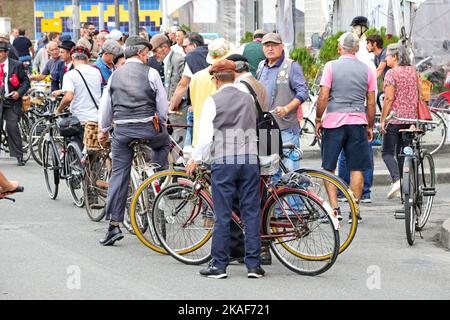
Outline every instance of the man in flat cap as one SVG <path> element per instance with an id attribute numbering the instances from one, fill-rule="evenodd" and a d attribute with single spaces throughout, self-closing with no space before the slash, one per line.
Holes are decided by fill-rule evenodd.
<path id="1" fill-rule="evenodd" d="M 100 244 L 104 246 L 110 246 L 124 237 L 118 225 L 123 222 L 134 150 L 128 145 L 135 140 L 146 140 L 153 151 L 151 156 L 153 163 L 159 164 L 161 170 L 167 169 L 170 138 L 165 127 L 168 116 L 168 104 L 166 92 L 157 71 L 147 66 L 148 54 L 152 48 L 151 44 L 146 40 L 138 36 L 131 36 L 126 40 L 125 55 L 127 60 L 124 66 L 116 70 L 110 78 L 108 84 L 103 93 L 100 109 L 99 133 L 98 140 L 102 143 L 108 139 L 109 132 L 114 126 L 114 132 L 112 136 L 112 177 L 110 178 L 106 208 L 106 219 L 111 221 L 104 239 L 100 240 Z"/>
<path id="2" fill-rule="evenodd" d="M 101 56 L 96 60 L 96 65 L 100 70 L 104 81 L 107 82 L 111 76 L 115 69 L 114 60 L 123 53 L 123 49 L 118 43 L 118 42 L 112 39 L 107 39 L 104 43 L 101 49 Z"/>
<path id="3" fill-rule="evenodd" d="M 301 66 L 295 61 L 286 57 L 284 50 L 284 45 L 281 36 L 276 33 L 268 33 L 263 37 L 262 42 L 264 52 L 266 59 L 261 62 L 259 66 L 256 78 L 266 86 L 269 103 L 269 111 L 273 112 L 276 119 L 281 130 L 283 144 L 293 144 L 300 147 L 300 128 L 297 115 L 301 110 L 302 105 L 309 97 L 308 89 Z M 286 154 L 287 159 L 283 160 L 288 169 L 292 171 L 300 168 L 300 163 L 299 159 L 290 159 L 288 154 Z M 274 177 L 274 179 L 281 178 L 281 172 Z"/>
<path id="4" fill-rule="evenodd" d="M 235 195 L 239 194 L 240 212 L 245 224 L 245 261 L 248 271 L 248 278 L 258 278 L 263 277 L 265 272 L 261 267 L 260 256 L 261 247 L 260 230 L 260 199 L 259 190 L 260 173 L 258 161 L 258 154 L 255 104 L 251 95 L 242 91 L 234 85 L 234 73 L 237 65 L 232 61 L 224 59 L 213 64 L 209 72 L 218 91 L 206 100 L 200 120 L 199 139 L 186 169 L 191 175 L 209 152 L 210 153 L 212 176 L 212 192 L 216 217 L 213 231 L 211 253 L 213 259 L 208 268 L 200 271 L 200 275 L 211 278 L 220 279 L 227 277 L 226 269 L 229 263 L 230 243 L 230 226 L 232 213 L 233 199 Z"/>
<path id="5" fill-rule="evenodd" d="M 24 166 L 22 139 L 18 124 L 22 113 L 22 98 L 30 88 L 30 82 L 23 66 L 22 62 L 8 58 L 8 54 L 9 48 L 8 44 L 4 42 L 0 42 L 0 126 L 2 126 L 4 120 L 6 123 L 6 131 L 8 138 L 8 143 L 10 151 L 10 156 L 17 158 L 18 164 L 20 166 Z"/>

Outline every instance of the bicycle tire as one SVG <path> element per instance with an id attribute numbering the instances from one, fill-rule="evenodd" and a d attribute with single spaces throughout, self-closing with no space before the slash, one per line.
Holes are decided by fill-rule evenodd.
<path id="1" fill-rule="evenodd" d="M 431 155 L 435 155 L 442 149 L 445 144 L 447 138 L 448 130 L 447 122 L 445 118 L 440 114 L 434 111 L 429 111 L 431 112 L 432 120 L 438 122 L 437 126 L 430 126 L 426 133 L 422 139 L 422 145 L 435 145 L 435 141 L 438 141 L 438 144 L 432 150 L 428 150 Z"/>
<path id="2" fill-rule="evenodd" d="M 206 263 L 211 260 L 211 248 L 209 240 L 211 240 L 213 224 L 207 224 L 207 219 L 213 219 L 203 213 L 213 212 L 212 197 L 203 190 L 198 193 L 194 190 L 193 184 L 180 184 L 176 183 L 168 186 L 162 190 L 157 196 L 153 204 L 152 213 L 152 223 L 158 239 L 162 246 L 173 258 L 182 263 L 189 265 L 200 265 Z"/>
<path id="3" fill-rule="evenodd" d="M 356 235 L 358 226 L 357 217 L 359 214 L 359 209 L 352 192 L 344 181 L 337 176 L 327 171 L 320 169 L 302 168 L 296 171 L 297 173 L 309 176 L 314 184 L 307 188 L 307 190 L 311 191 L 321 199 L 323 200 L 322 205 L 326 207 L 331 207 L 333 210 L 337 205 L 341 209 L 343 221 L 340 224 L 340 243 L 339 254 L 342 254 L 350 246 Z M 337 188 L 342 194 L 342 196 L 345 201 L 338 204 L 334 205 L 328 200 L 328 194 L 326 188 L 326 182 Z M 351 217 L 353 223 L 349 224 L 348 222 Z"/>
<path id="4" fill-rule="evenodd" d="M 304 119 L 304 123 L 302 127 L 301 126 L 300 134 L 301 144 L 302 148 L 310 147 L 314 147 L 317 144 L 320 148 L 320 142 L 317 138 L 315 130 L 315 126 L 313 122 L 312 121 L 308 119 Z"/>
<path id="5" fill-rule="evenodd" d="M 77 143 L 72 142 L 68 144 L 66 155 L 65 162 L 67 177 L 67 181 L 72 199 L 75 205 L 81 209 L 84 205 L 84 188 L 83 190 L 84 182 L 83 184 L 84 176 L 84 170 L 82 162 L 82 155 L 79 147 Z"/>
<path id="6" fill-rule="evenodd" d="M 169 254 L 160 244 L 152 224 L 152 212 L 153 202 L 156 197 L 156 194 L 166 186 L 174 182 L 179 178 L 190 179 L 184 169 L 174 168 L 176 169 L 158 172 L 143 182 L 136 191 L 131 201 L 130 210 L 129 212 L 130 216 L 131 224 L 135 234 L 144 245 L 154 251 L 161 254 Z M 149 227 L 144 234 L 139 227 L 139 220 L 141 215 L 145 215 L 147 220 L 149 223 Z"/>
<path id="7" fill-rule="evenodd" d="M 330 269 L 335 262 L 339 253 L 339 232 L 335 227 L 328 213 L 326 208 L 322 206 L 320 199 L 307 191 L 298 189 L 289 189 L 288 188 L 277 191 L 277 198 L 273 194 L 267 202 L 263 211 L 264 227 L 264 234 L 269 236 L 272 235 L 278 236 L 270 241 L 270 246 L 273 252 L 280 262 L 289 269 L 301 275 L 316 276 L 325 272 Z M 279 208 L 281 203 L 283 209 Z M 279 216 L 277 218 L 277 208 Z M 281 202 L 279 204 L 276 198 Z"/>
<path id="8" fill-rule="evenodd" d="M 21 134 L 22 145 L 23 147 L 23 160 L 26 162 L 30 159 L 31 155 L 30 147 L 28 141 L 30 139 L 28 139 L 31 127 L 30 121 L 26 114 L 22 114 L 22 115 L 19 122 L 19 130 Z"/>
<path id="9" fill-rule="evenodd" d="M 52 200 L 56 200 L 58 195 L 60 178 L 59 159 L 54 147 L 50 140 L 45 140 L 43 147 L 43 160 L 44 176 L 48 195 Z"/>
<path id="10" fill-rule="evenodd" d="M 419 179 L 419 188 L 420 192 L 418 202 L 418 209 L 420 213 L 417 220 L 416 231 L 422 231 L 426 224 L 430 216 L 434 199 L 434 194 L 436 186 L 436 177 L 434 161 L 432 155 L 428 153 L 424 153 L 420 166 Z M 424 191 L 428 195 L 424 195 Z"/>
<path id="11" fill-rule="evenodd" d="M 405 226 L 407 241 L 411 247 L 414 243 L 415 239 L 416 217 L 415 183 L 416 183 L 414 162 L 411 157 L 406 157 L 404 163 L 404 172 L 402 184 L 402 190 L 404 202 L 405 218 Z"/>
<path id="12" fill-rule="evenodd" d="M 45 124 L 46 119 L 43 118 L 34 123 L 30 130 L 29 139 L 28 143 L 30 151 L 31 156 L 39 166 L 42 166 L 42 151 L 38 148 L 42 144 L 38 142 L 41 138 L 41 133 L 45 130 L 46 126 L 46 122 Z"/>
<path id="13" fill-rule="evenodd" d="M 107 155 L 102 154 L 100 157 L 98 153 L 88 155 L 88 165 L 86 166 L 83 191 L 84 189 L 85 208 L 89 218 L 95 222 L 99 222 L 104 218 L 108 188 L 107 186 L 111 175 L 111 170 L 112 168 L 111 161 Z"/>

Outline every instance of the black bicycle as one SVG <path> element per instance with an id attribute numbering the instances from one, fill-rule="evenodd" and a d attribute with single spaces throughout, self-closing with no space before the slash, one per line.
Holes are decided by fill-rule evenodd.
<path id="1" fill-rule="evenodd" d="M 65 113 L 57 116 L 51 113 L 47 113 L 43 116 L 47 119 L 47 124 L 48 132 L 43 143 L 42 154 L 42 159 L 44 171 L 44 176 L 48 193 L 51 199 L 55 200 L 58 195 L 60 179 L 66 180 L 68 186 L 73 200 L 76 206 L 83 207 L 84 203 L 84 195 L 83 186 L 84 168 L 82 164 L 82 153 L 78 144 L 74 140 L 72 136 L 63 136 L 63 148 L 61 153 L 59 153 L 54 136 L 57 130 L 57 125 L 56 121 L 58 117 L 68 117 L 71 113 Z"/>
<path id="2" fill-rule="evenodd" d="M 437 125 L 435 121 L 425 121 L 414 119 L 406 119 L 398 118 L 394 112 L 387 119 L 394 119 L 403 122 L 413 124 L 410 129 L 400 130 L 404 139 L 407 143 L 399 157 L 404 158 L 403 172 L 401 180 L 402 190 L 402 200 L 404 205 L 406 234 L 408 243 L 412 246 L 414 244 L 416 231 L 421 232 L 424 228 L 430 216 L 434 198 L 436 194 L 436 175 L 434 161 L 432 155 L 426 150 L 422 148 L 422 139 L 425 135 L 429 126 Z"/>

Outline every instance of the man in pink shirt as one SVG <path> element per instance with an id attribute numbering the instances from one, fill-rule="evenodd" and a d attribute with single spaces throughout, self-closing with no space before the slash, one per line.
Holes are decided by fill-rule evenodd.
<path id="1" fill-rule="evenodd" d="M 375 115 L 375 104 L 376 76 L 368 66 L 357 59 L 355 55 L 359 46 L 359 39 L 354 33 L 345 33 L 339 40 L 339 49 L 340 59 L 326 63 L 321 84 L 321 91 L 318 103 L 316 122 L 317 134 L 322 140 L 322 167 L 331 172 L 335 172 L 340 151 L 345 150 L 348 166 L 351 172 L 350 187 L 358 203 L 362 195 L 364 180 L 363 172 L 371 168 L 369 149 L 369 143 L 373 138 L 373 130 Z M 328 186 L 327 190 L 331 204 L 340 218 L 340 210 L 338 206 L 336 189 Z M 361 217 L 358 217 L 358 223 L 362 221 Z"/>

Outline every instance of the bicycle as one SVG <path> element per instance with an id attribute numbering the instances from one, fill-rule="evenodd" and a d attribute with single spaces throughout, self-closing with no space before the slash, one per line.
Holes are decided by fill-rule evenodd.
<path id="1" fill-rule="evenodd" d="M 416 231 L 421 232 L 425 226 L 430 216 L 434 198 L 436 194 L 436 175 L 433 157 L 430 153 L 423 149 L 421 140 L 427 131 L 427 126 L 435 124 L 433 121 L 425 121 L 414 119 L 406 119 L 398 118 L 394 112 L 387 119 L 393 119 L 415 125 L 409 129 L 400 130 L 404 138 L 408 143 L 400 157 L 404 158 L 403 173 L 401 178 L 402 196 L 405 212 L 405 224 L 407 240 L 410 246 L 414 245 Z"/>
<path id="2" fill-rule="evenodd" d="M 294 172 L 291 177 L 287 178 L 282 184 L 273 184 L 270 175 L 261 176 L 260 193 L 268 192 L 268 198 L 263 202 L 261 218 L 262 227 L 261 234 L 262 243 L 269 243 L 272 251 L 282 264 L 291 270 L 302 275 L 316 276 L 327 271 L 336 261 L 339 251 L 339 242 L 338 222 L 332 213 L 322 206 L 321 201 L 313 194 L 298 187 L 298 182 L 308 183 L 305 178 Z M 209 174 L 204 166 L 193 181 L 186 179 L 180 179 L 177 183 L 169 185 L 158 194 L 153 204 L 152 223 L 159 241 L 169 254 L 177 260 L 185 264 L 194 265 L 204 264 L 211 259 L 209 241 L 212 235 L 214 209 L 211 195 L 209 191 Z M 243 221 L 233 212 L 231 220 L 244 230 Z"/>
<path id="3" fill-rule="evenodd" d="M 169 185 L 180 181 L 192 179 L 186 173 L 184 167 L 176 167 L 172 169 L 156 173 L 148 179 L 143 182 L 136 191 L 131 203 L 130 211 L 130 215 L 132 226 L 139 240 L 147 247 L 156 252 L 163 254 L 168 254 L 157 240 L 156 234 L 149 232 L 141 233 L 137 227 L 138 216 L 146 216 L 148 221 L 151 221 L 153 213 L 152 208 L 156 196 Z M 340 244 L 339 253 L 343 253 L 351 244 L 357 232 L 357 217 L 359 214 L 359 209 L 355 201 L 353 194 L 346 183 L 338 177 L 325 170 L 305 168 L 301 168 L 295 173 L 308 177 L 310 182 L 307 188 L 308 191 L 314 194 L 320 199 L 328 199 L 327 185 L 335 188 L 340 191 L 347 201 L 340 204 L 341 211 L 348 213 L 353 222 L 350 224 L 344 222 L 340 227 L 340 231 L 344 236 L 340 238 Z M 322 204 L 329 212 L 338 207 L 338 203 L 330 203 L 326 200 L 322 200 Z M 290 171 L 280 162 L 281 171 L 287 174 Z M 283 147 L 290 149 L 297 149 L 296 146 L 291 145 Z M 347 215 L 342 216 L 345 220 Z"/>
<path id="4" fill-rule="evenodd" d="M 48 194 L 51 199 L 56 200 L 59 189 L 59 184 L 61 179 L 65 180 L 69 188 L 71 196 L 75 205 L 80 208 L 84 205 L 83 190 L 83 183 L 84 169 L 82 163 L 82 156 L 81 151 L 77 143 L 73 141 L 73 137 L 63 137 L 63 149 L 61 153 L 58 151 L 54 136 L 54 132 L 57 130 L 56 119 L 59 117 L 65 117 L 70 115 L 70 113 L 65 113 L 57 116 L 50 113 L 44 115 L 47 121 L 48 134 L 43 142 L 42 153 L 42 160 L 43 164 L 45 181 Z"/>

